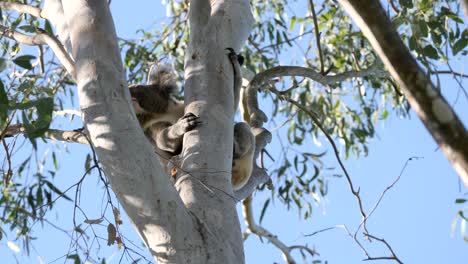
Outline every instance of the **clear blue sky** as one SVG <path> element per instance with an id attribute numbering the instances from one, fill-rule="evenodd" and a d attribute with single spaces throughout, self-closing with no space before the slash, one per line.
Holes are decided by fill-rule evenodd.
<path id="1" fill-rule="evenodd" d="M 451 228 L 457 212 L 462 207 L 453 203 L 456 198 L 461 198 L 466 189 L 459 192 L 459 179 L 413 111 L 410 119 L 400 119 L 394 115 L 376 126 L 378 136 L 370 144 L 370 156 L 363 158 L 346 160 L 345 164 L 356 185 L 360 187 L 366 210 L 370 209 L 383 191 L 399 174 L 407 159 L 413 156 L 423 157 L 409 163 L 400 180 L 387 194 L 378 208 L 368 222 L 368 227 L 372 233 L 387 240 L 404 263 L 446 263 L 459 264 L 468 263 L 468 243 L 461 237 L 459 223 L 452 234 Z M 320 252 L 320 258 L 332 263 L 360 263 L 366 257 L 359 248 L 342 229 L 334 229 L 309 237 L 303 236 L 328 227 L 346 225 L 352 232 L 361 221 L 356 201 L 350 192 L 344 178 L 329 177 L 329 193 L 322 202 L 314 206 L 314 217 L 302 221 L 296 212 L 287 210 L 278 202 L 271 205 L 263 221 L 262 225 L 277 235 L 286 245 L 307 244 Z M 0 255 L 3 263 L 52 263 L 73 263 L 62 258 L 69 247 L 71 241 L 60 232 L 45 225 L 43 230 L 38 225 L 35 234 L 39 239 L 35 242 L 29 258 L 22 251 L 16 254 L 6 247 L 6 239 L 0 240 Z M 129 1 L 113 0 L 111 5 L 118 35 L 125 38 L 135 38 L 137 28 L 152 29 L 163 17 L 166 9 L 157 1 L 139 1 L 135 4 Z M 84 156 L 88 151 L 88 147 L 71 144 L 68 152 L 62 152 L 60 167 L 54 182 L 65 188 L 80 178 L 83 171 Z M 251 235 L 245 243 L 246 263 L 284 263 L 280 252 L 273 246 Z M 82 203 L 90 218 L 99 216 L 103 201 L 103 196 L 96 197 L 96 193 L 103 194 L 102 189 L 96 189 L 98 177 L 94 174 L 87 178 Z M 48 215 L 50 220 L 68 230 L 72 228 L 72 202 L 60 201 L 54 212 Z M 445 77 L 442 82 L 442 91 L 452 103 L 458 87 L 451 77 Z M 115 246 L 108 247 L 102 240 L 100 252 L 104 252 L 109 263 L 118 263 L 121 253 Z M 455 108 L 465 124 L 468 124 L 467 99 L 462 96 Z M 254 206 L 257 221 L 264 201 L 271 195 L 267 192 L 255 194 Z M 127 237 L 140 246 L 141 242 L 125 217 L 123 230 Z M 386 251 L 379 243 L 363 243 L 376 256 L 387 255 Z M 330 150 L 325 162 L 327 167 L 339 167 Z M 456 63 L 456 69 L 463 71 L 468 64 L 466 60 Z M 268 147 L 269 152 L 274 153 L 279 146 L 275 139 Z M 305 148 L 317 148 L 312 143 L 306 142 Z M 328 142 L 322 141 L 323 146 L 328 148 Z M 300 255 L 294 254 L 301 262 Z M 381 261 L 376 263 L 392 263 Z M 122 262 L 129 263 L 129 259 Z"/>

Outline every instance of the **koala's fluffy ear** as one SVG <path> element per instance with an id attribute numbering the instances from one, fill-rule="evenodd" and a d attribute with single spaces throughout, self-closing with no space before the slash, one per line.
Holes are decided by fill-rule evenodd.
<path id="1" fill-rule="evenodd" d="M 168 95 L 174 94 L 178 89 L 177 85 L 176 76 L 175 72 L 171 65 L 167 64 L 161 64 L 159 65 L 153 64 L 150 68 L 148 75 L 147 85 L 157 85 L 158 89 L 162 92 L 166 93 Z"/>

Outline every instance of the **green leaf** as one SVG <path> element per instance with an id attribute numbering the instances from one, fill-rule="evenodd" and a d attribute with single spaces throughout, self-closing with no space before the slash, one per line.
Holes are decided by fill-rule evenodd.
<path id="1" fill-rule="evenodd" d="M 23 124 L 25 127 L 26 132 L 26 136 L 30 139 L 40 137 L 46 132 L 49 127 L 52 120 L 52 114 L 54 105 L 52 98 L 41 98 L 34 101 L 28 101 L 24 103 L 11 106 L 11 108 L 16 109 L 27 110 L 33 107 L 36 107 L 37 119 L 33 121 L 29 120 L 23 110 Z"/>
<path id="2" fill-rule="evenodd" d="M 31 145 L 32 143 L 34 149 L 37 150 L 37 143 L 34 137 L 31 137 L 30 134 L 32 134 L 34 132 L 34 128 L 31 123 L 26 114 L 25 111 L 22 111 L 22 119 L 23 125 L 25 129 L 25 136 L 31 141 Z"/>
<path id="3" fill-rule="evenodd" d="M 4 86 L 2 80 L 0 80 L 0 128 L 3 128 L 3 125 L 7 123 L 6 122 L 8 111 L 8 99 L 7 94 L 4 88 Z"/>
<path id="4" fill-rule="evenodd" d="M 50 182 L 46 180 L 44 181 L 49 188 L 54 192 L 60 196 L 66 199 L 67 200 L 72 201 L 68 196 L 56 187 Z"/>
<path id="5" fill-rule="evenodd" d="M 53 100 L 52 98 L 42 98 L 38 100 L 37 101 L 37 106 L 36 104 L 38 118 L 35 123 L 37 136 L 42 136 L 44 132 L 48 129 L 52 120 L 52 114 L 54 105 Z"/>
<path id="6" fill-rule="evenodd" d="M 399 0 L 399 3 L 402 7 L 411 8 L 413 7 L 413 4 L 411 0 Z"/>
<path id="7" fill-rule="evenodd" d="M 7 60 L 3 58 L 0 58 L 0 72 L 1 72 L 6 69 L 7 64 Z"/>
<path id="8" fill-rule="evenodd" d="M 456 199 L 455 202 L 456 203 L 460 204 L 463 203 L 467 202 L 467 199 Z"/>
<path id="9" fill-rule="evenodd" d="M 454 56 L 461 51 L 467 46 L 468 42 L 468 37 L 462 36 L 463 37 L 458 40 L 458 42 L 457 40 L 453 46 L 453 48 L 452 52 Z"/>
<path id="10" fill-rule="evenodd" d="M 35 59 L 37 57 L 30 55 L 24 55 L 19 57 L 18 57 L 13 60 L 14 63 L 19 66 L 29 70 L 33 68 L 32 63 L 31 65 L 31 60 Z"/>
<path id="11" fill-rule="evenodd" d="M 439 59 L 439 56 L 437 51 L 433 46 L 429 45 L 425 47 L 424 46 L 423 53 L 424 55 L 430 58 L 435 59 Z"/>
<path id="12" fill-rule="evenodd" d="M 49 34 L 52 35 L 54 34 L 53 31 L 52 27 L 49 21 L 47 20 L 45 20 L 44 30 Z"/>
<path id="13" fill-rule="evenodd" d="M 17 27 L 23 31 L 30 33 L 34 33 L 38 30 L 37 29 L 35 26 L 31 25 L 24 25 Z"/>
<path id="14" fill-rule="evenodd" d="M 291 32 L 294 28 L 294 26 L 296 22 L 296 16 L 292 16 L 291 19 L 289 29 Z"/>
<path id="15" fill-rule="evenodd" d="M 58 168 L 58 163 L 57 158 L 55 152 L 54 153 L 53 151 L 52 156 L 54 167 L 57 171 Z"/>
<path id="16" fill-rule="evenodd" d="M 270 201 L 269 197 L 265 202 L 261 211 L 259 222 L 259 224 L 261 224 L 263 219 L 265 215 L 265 213 L 269 205 Z"/>
<path id="17" fill-rule="evenodd" d="M 91 160 L 92 162 L 90 154 L 88 153 L 85 160 L 85 170 L 88 171 L 91 167 Z"/>
<path id="18" fill-rule="evenodd" d="M 67 259 L 71 259 L 74 260 L 74 264 L 80 264 L 81 262 L 81 261 L 78 255 L 76 254 L 71 255 L 67 256 Z"/>
<path id="19" fill-rule="evenodd" d="M 427 37 L 428 35 L 428 27 L 426 23 L 422 21 L 419 21 L 418 25 L 419 29 L 419 31 L 422 37 Z"/>

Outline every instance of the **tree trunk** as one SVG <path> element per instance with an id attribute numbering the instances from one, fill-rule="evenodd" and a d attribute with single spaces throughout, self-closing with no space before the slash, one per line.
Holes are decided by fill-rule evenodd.
<path id="1" fill-rule="evenodd" d="M 106 174 L 121 204 L 158 263 L 244 263 L 243 244 L 230 181 L 232 161 L 233 117 L 233 70 L 224 48 L 231 47 L 238 51 L 250 32 L 253 21 L 248 0 L 228 1 L 191 1 L 190 23 L 191 28 L 189 49 L 186 54 L 186 96 L 187 110 L 200 116 L 204 123 L 200 128 L 187 134 L 184 140 L 184 148 L 180 159 L 182 168 L 178 169 L 176 188 L 164 172 L 150 144 L 139 127 L 131 104 L 112 19 L 106 0 L 76 0 L 62 2 L 71 41 L 71 52 L 75 60 L 76 78 L 79 99 L 85 125 Z"/>

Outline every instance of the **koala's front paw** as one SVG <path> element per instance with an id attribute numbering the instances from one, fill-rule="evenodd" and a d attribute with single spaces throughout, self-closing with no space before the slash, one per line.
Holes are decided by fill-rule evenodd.
<path id="1" fill-rule="evenodd" d="M 192 130 L 201 124 L 202 122 L 199 117 L 195 115 L 192 113 L 186 113 L 183 117 L 178 120 L 177 124 L 179 125 L 181 129 L 180 130 L 184 132 L 184 133 Z"/>

